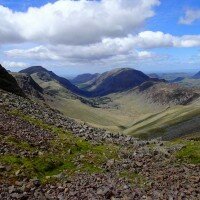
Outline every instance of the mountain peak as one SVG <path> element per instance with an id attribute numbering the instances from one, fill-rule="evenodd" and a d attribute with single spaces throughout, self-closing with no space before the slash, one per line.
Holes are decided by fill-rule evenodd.
<path id="1" fill-rule="evenodd" d="M 39 66 L 33 66 L 26 69 L 20 71 L 19 73 L 25 73 L 29 75 L 34 75 L 36 72 L 39 77 L 39 79 L 45 80 L 47 82 L 51 80 L 55 80 L 65 88 L 73 93 L 80 95 L 85 95 L 87 92 L 81 90 L 70 82 L 68 79 L 61 77 L 55 74 L 54 72 L 50 71 L 49 71 L 43 67 Z"/>
<path id="2" fill-rule="evenodd" d="M 48 70 L 41 66 L 34 66 L 27 68 L 23 70 L 19 71 L 19 73 L 25 73 L 30 75 L 34 73 L 41 72 L 48 72 Z"/>
<path id="3" fill-rule="evenodd" d="M 150 79 L 147 75 L 140 71 L 130 68 L 119 68 L 106 72 L 101 75 L 88 87 L 89 91 L 93 92 L 96 96 L 107 95 L 107 94 L 119 92 L 127 90 L 139 85 L 146 81 L 147 81 Z"/>

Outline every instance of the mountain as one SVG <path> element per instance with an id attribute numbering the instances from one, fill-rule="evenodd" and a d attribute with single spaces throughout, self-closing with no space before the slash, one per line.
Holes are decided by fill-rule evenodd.
<path id="1" fill-rule="evenodd" d="M 172 72 L 168 73 L 159 73 L 159 77 L 168 81 L 171 81 L 179 77 L 189 78 L 191 75 L 190 73 L 180 72 Z"/>
<path id="2" fill-rule="evenodd" d="M 102 74 L 93 82 L 87 88 L 87 90 L 93 93 L 93 95 L 97 96 L 101 96 L 106 95 L 112 93 L 121 92 L 127 90 L 128 90 L 145 82 L 150 80 L 150 77 L 146 75 L 142 72 L 134 69 L 128 68 L 119 68 L 121 69 L 117 69 L 110 71 L 106 72 Z"/>
<path id="3" fill-rule="evenodd" d="M 20 96 L 25 97 L 25 95 L 21 88 L 19 86 L 17 82 L 14 77 L 7 72 L 5 68 L 3 68 L 0 64 L 0 89 L 2 89 L 9 92 L 13 93 Z"/>
<path id="4" fill-rule="evenodd" d="M 158 74 L 154 73 L 152 73 L 147 75 L 151 78 L 160 78 Z"/>
<path id="5" fill-rule="evenodd" d="M 179 77 L 175 79 L 170 81 L 172 83 L 176 83 L 182 86 L 189 88 L 200 88 L 200 78 L 198 78 L 198 74 L 194 75 L 196 76 L 190 77 Z"/>
<path id="6" fill-rule="evenodd" d="M 186 78 L 184 77 L 178 77 L 173 80 L 169 82 L 174 83 L 182 81 Z"/>
<path id="7" fill-rule="evenodd" d="M 20 73 L 25 73 L 32 76 L 32 79 L 35 76 L 37 76 L 38 79 L 42 80 L 42 81 L 47 83 L 48 82 L 55 81 L 66 89 L 73 93 L 80 95 L 84 95 L 83 96 L 87 95 L 88 92 L 81 90 L 70 82 L 70 81 L 65 78 L 61 77 L 57 75 L 51 71 L 49 71 L 46 69 L 40 66 L 34 66 L 20 71 Z M 35 81 L 37 82 L 36 79 Z"/>
<path id="8" fill-rule="evenodd" d="M 161 83 L 149 81 L 150 82 L 146 82 L 137 87 L 133 89 L 133 91 L 137 91 L 141 94 L 145 94 L 146 98 L 147 98 L 153 102 L 165 105 L 186 105 L 198 98 L 200 97 L 200 92 L 196 90 L 191 88 L 189 89 L 184 87 L 177 84 Z"/>
<path id="9" fill-rule="evenodd" d="M 80 89 L 65 78 L 61 77 L 50 71 L 40 66 L 34 66 L 21 71 L 19 73 L 25 73 L 32 76 L 32 77 L 41 87 L 41 83 L 45 88 L 51 89 L 54 88 L 53 91 L 56 92 L 58 88 L 62 86 L 70 92 L 74 94 L 89 97 L 104 96 L 108 94 L 113 93 L 120 92 L 128 90 L 145 82 L 150 80 L 157 81 L 163 81 L 156 78 L 151 78 L 142 72 L 140 71 L 129 68 L 125 68 L 117 69 L 110 71 L 104 73 L 100 75 L 99 74 L 91 75 L 83 75 L 79 76 L 79 82 L 84 80 L 92 79 L 84 83 L 83 82 L 84 86 L 80 87 L 83 89 Z M 78 79 L 76 77 L 76 82 Z"/>
<path id="10" fill-rule="evenodd" d="M 87 73 L 85 74 L 83 74 L 79 75 L 73 79 L 72 78 L 71 82 L 76 85 L 85 83 L 93 79 L 98 77 L 100 74 L 98 73 L 93 74 Z"/>
<path id="11" fill-rule="evenodd" d="M 200 79 L 200 71 L 191 78 L 195 79 Z"/>
<path id="12" fill-rule="evenodd" d="M 41 87 L 34 81 L 30 75 L 23 73 L 10 73 L 16 80 L 18 84 L 25 94 L 30 97 L 34 97 L 36 98 L 43 99 L 43 93 L 44 91 L 42 87 Z"/>

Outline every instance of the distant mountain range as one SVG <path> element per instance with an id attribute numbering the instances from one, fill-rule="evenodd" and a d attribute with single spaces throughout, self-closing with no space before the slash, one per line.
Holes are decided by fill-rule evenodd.
<path id="1" fill-rule="evenodd" d="M 173 83 L 176 83 L 181 81 L 185 79 L 184 77 L 178 77 L 173 80 L 169 82 Z"/>
<path id="2" fill-rule="evenodd" d="M 154 81 L 165 81 L 155 78 L 151 78 L 142 72 L 131 68 L 121 68 L 113 70 L 104 73 L 100 75 L 98 74 L 97 76 L 97 74 L 93 76 L 87 76 L 87 82 L 83 82 L 81 83 L 86 85 L 83 87 L 84 86 L 80 87 L 85 90 L 90 92 L 92 96 L 102 96 L 113 93 L 126 91 L 143 83 L 147 81 L 153 80 Z M 76 81 L 79 82 L 81 81 L 83 76 L 86 76 L 84 75 L 80 75 L 75 78 Z M 89 77 L 91 77 L 90 81 Z"/>
<path id="3" fill-rule="evenodd" d="M 194 87 L 200 88 L 200 72 L 198 72 L 198 73 L 192 76 L 186 76 L 188 77 L 182 76 L 178 77 L 172 80 L 169 81 L 172 83 L 178 83 L 180 85 L 191 88 Z"/>
<path id="4" fill-rule="evenodd" d="M 154 74 L 150 75 L 150 77 L 142 72 L 131 68 L 121 68 L 109 71 L 102 74 L 83 74 L 76 77 L 71 82 L 67 79 L 57 75 L 53 72 L 46 69 L 40 66 L 35 66 L 22 70 L 18 73 L 8 73 L 1 65 L 1 88 L 4 89 L 5 88 L 4 83 L 7 82 L 11 85 L 6 89 L 12 92 L 17 93 L 21 95 L 34 96 L 42 99 L 43 91 L 48 92 L 56 95 L 60 91 L 70 96 L 75 98 L 88 97 L 93 97 L 104 96 L 109 94 L 127 91 L 144 83 L 152 83 L 161 82 L 165 83 L 165 80 L 151 77 L 158 77 Z M 171 81 L 171 83 L 176 83 L 184 81 L 186 79 L 183 77 L 179 77 Z M 191 78 L 196 80 L 199 79 L 200 71 Z M 76 82 L 76 85 L 72 84 Z M 149 84 L 144 84 L 145 86 Z"/>
<path id="5" fill-rule="evenodd" d="M 92 80 L 93 79 L 94 79 L 100 76 L 100 74 L 98 73 L 93 74 L 87 73 L 85 74 L 83 74 L 79 75 L 73 79 L 72 78 L 71 82 L 76 85 L 80 84 L 85 83 Z"/>
<path id="6" fill-rule="evenodd" d="M 72 80 L 72 83 L 65 78 L 61 77 L 57 75 L 51 71 L 49 71 L 44 68 L 40 66 L 34 66 L 21 71 L 19 73 L 25 73 L 31 76 L 39 84 L 41 80 L 44 86 L 44 83 L 50 82 L 54 81 L 55 82 L 74 94 L 87 97 L 104 96 L 108 94 L 125 91 L 130 89 L 143 83 L 150 80 L 157 81 L 164 81 L 156 78 L 151 78 L 142 72 L 140 71 L 129 68 L 116 69 L 102 74 L 85 74 L 77 76 L 76 78 Z M 80 87 L 79 83 L 84 85 L 84 87 Z M 77 83 L 76 87 L 73 83 Z"/>
<path id="7" fill-rule="evenodd" d="M 195 79 L 200 79 L 200 71 L 192 77 Z"/>

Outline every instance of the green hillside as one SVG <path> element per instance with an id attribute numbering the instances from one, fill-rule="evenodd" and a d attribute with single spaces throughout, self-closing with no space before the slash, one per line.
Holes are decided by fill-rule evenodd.
<path id="1" fill-rule="evenodd" d="M 145 138 L 147 139 L 157 137 L 161 137 L 165 139 L 171 139 L 185 135 L 194 133 L 200 130 L 200 123 L 198 123 L 200 120 L 200 106 L 196 105 L 190 105 L 188 106 L 178 106 L 171 108 L 159 113 L 151 115 L 135 122 L 129 127 L 124 131 L 124 133 L 136 136 L 136 137 Z"/>

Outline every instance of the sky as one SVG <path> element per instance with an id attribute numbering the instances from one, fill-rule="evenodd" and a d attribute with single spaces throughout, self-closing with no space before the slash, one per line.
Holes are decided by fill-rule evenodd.
<path id="1" fill-rule="evenodd" d="M 147 73 L 174 72 L 196 72 L 200 70 L 200 0 L 89 0 L 16 0 L 0 0 L 0 62 L 3 66 L 12 71 L 18 71 L 30 66 L 40 65 L 61 75 L 75 75 L 89 72 L 91 73 L 102 72 L 121 67 L 129 67 L 137 69 Z"/>

